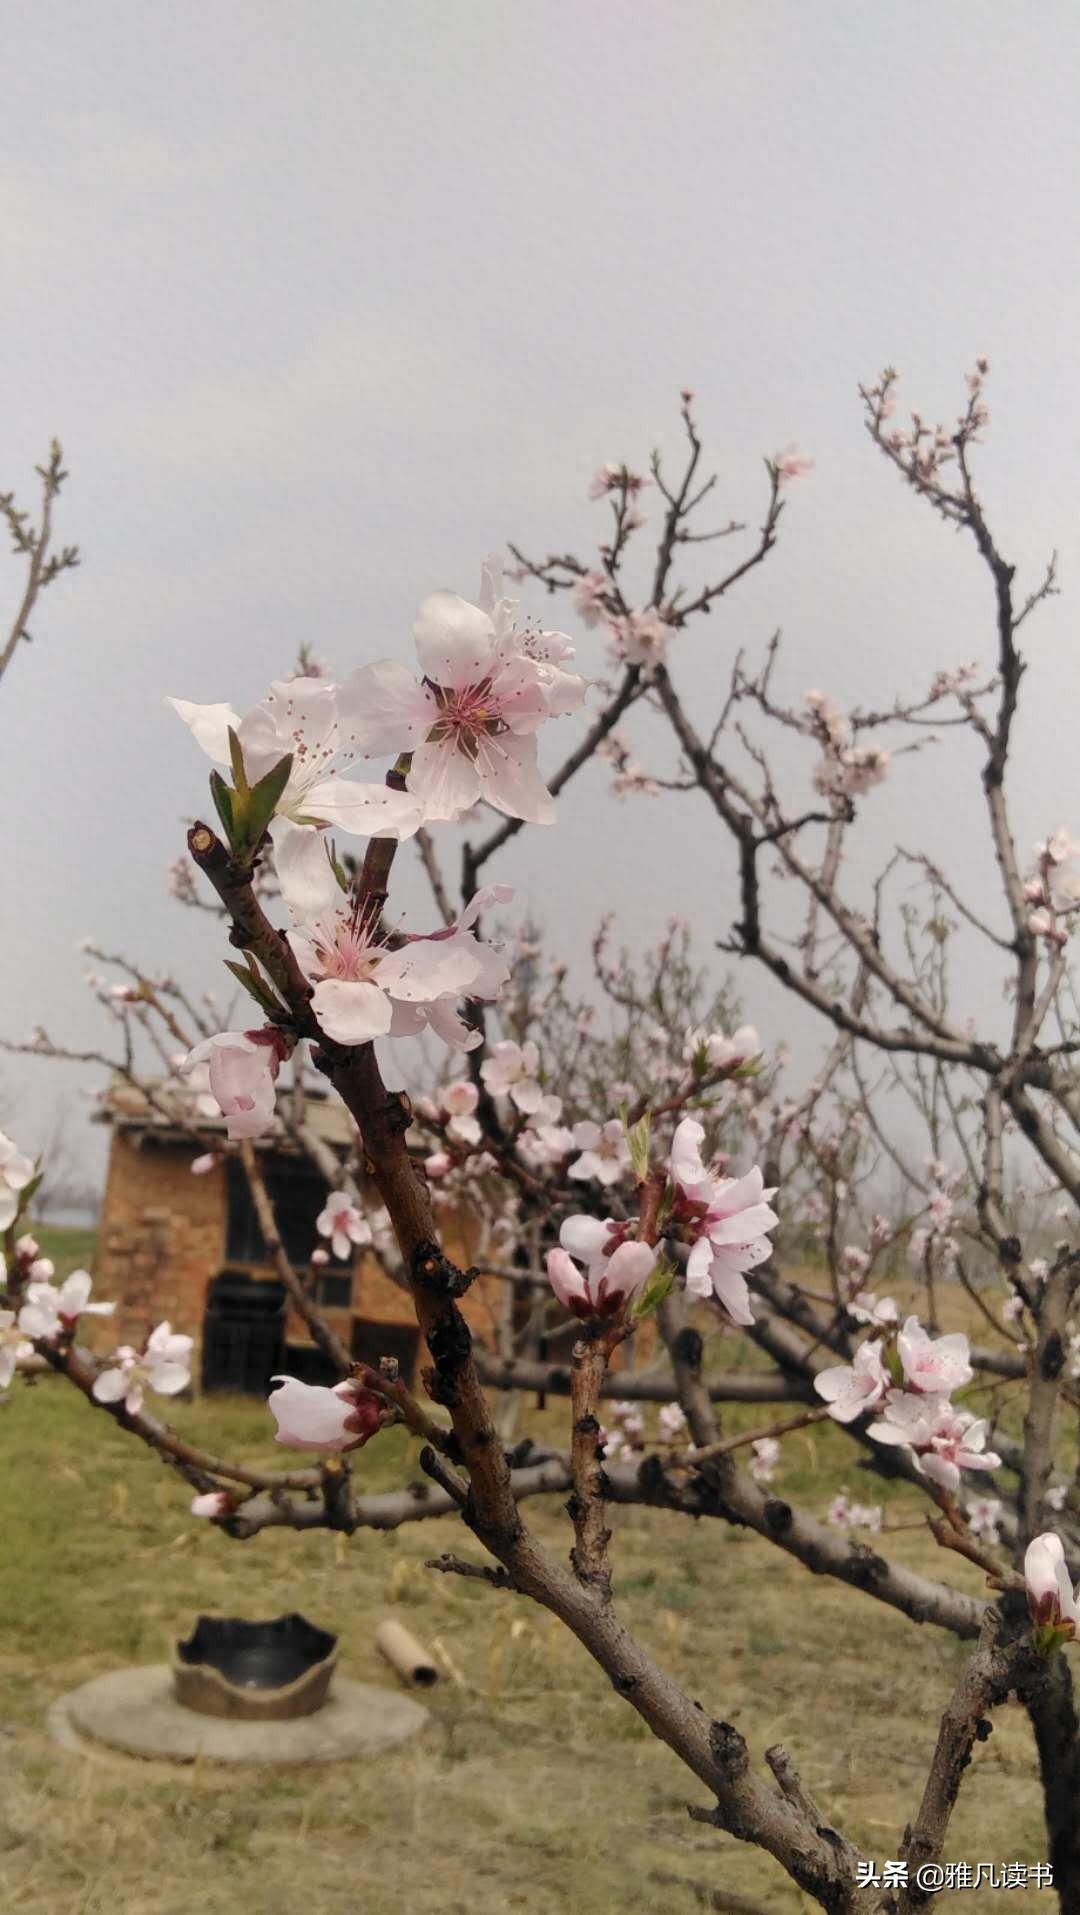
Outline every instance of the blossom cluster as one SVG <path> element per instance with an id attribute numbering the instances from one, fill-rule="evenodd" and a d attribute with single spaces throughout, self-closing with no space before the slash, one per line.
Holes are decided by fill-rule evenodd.
<path id="1" fill-rule="evenodd" d="M 32 1237 L 24 1234 L 15 1244 L 15 1269 L 9 1273 L 0 1257 L 0 1281 L 7 1276 L 15 1278 L 21 1300 L 19 1309 L 0 1309 L 0 1389 L 7 1389 L 19 1365 L 32 1355 L 37 1343 L 53 1344 L 72 1335 L 82 1315 L 110 1315 L 116 1306 L 111 1302 L 91 1302 L 92 1278 L 84 1269 L 75 1270 L 57 1287 L 52 1280 L 56 1272 L 51 1260 L 41 1255 L 39 1247 Z"/>
<path id="2" fill-rule="evenodd" d="M 616 730 L 598 744 L 594 755 L 599 759 L 612 765 L 613 774 L 609 788 L 613 797 L 620 800 L 630 795 L 657 796 L 662 787 L 638 762 L 624 736 Z"/>
<path id="3" fill-rule="evenodd" d="M 733 1322 L 753 1321 L 745 1274 L 771 1254 L 768 1234 L 777 1223 L 759 1168 L 733 1179 L 703 1162 L 704 1127 L 688 1117 L 677 1125 L 664 1171 L 658 1229 L 665 1243 L 684 1247 L 689 1293 L 721 1302 Z M 479 1071 L 483 1087 L 508 1121 L 521 1123 L 516 1142 L 564 1166 L 569 1177 L 607 1190 L 631 1174 L 641 1181 L 648 1166 L 634 1158 L 631 1135 L 621 1119 L 561 1125 L 561 1101 L 544 1090 L 539 1049 L 533 1041 L 497 1043 Z M 642 1237 L 640 1219 L 576 1214 L 562 1220 L 558 1243 L 547 1254 L 547 1276 L 557 1300 L 579 1320 L 616 1320 L 638 1303 L 661 1262 L 662 1250 Z M 374 1408 L 353 1385 L 325 1389 L 282 1377 L 270 1401 L 281 1443 L 304 1448 L 351 1448 L 367 1441 L 379 1425 Z M 427 1157 L 427 1174 L 442 1180 L 459 1161 L 480 1173 L 496 1168 L 478 1114 L 480 1091 L 471 1080 L 455 1079 L 416 1103 L 415 1116 L 443 1132 L 447 1148 Z M 758 1034 L 748 1025 L 729 1038 L 719 1031 L 688 1031 L 684 1056 L 699 1073 L 739 1073 L 761 1054 Z M 368 1241 L 368 1227 L 343 1193 L 334 1193 L 317 1225 L 337 1255 L 347 1255 L 352 1244 Z M 772 1475 L 778 1453 L 772 1438 L 756 1443 L 750 1473 L 763 1483 Z M 645 1422 L 631 1405 L 609 1453 L 632 1444 Z M 660 1416 L 661 1437 L 674 1442 L 685 1426 L 679 1406 L 669 1404 Z"/>
<path id="4" fill-rule="evenodd" d="M 773 1249 L 768 1237 L 779 1221 L 769 1202 L 776 1189 L 766 1188 L 761 1170 L 756 1166 L 740 1178 L 717 1176 L 702 1160 L 704 1128 L 696 1119 L 684 1118 L 675 1130 L 668 1167 L 670 1196 L 668 1233 L 689 1246 L 686 1268 L 686 1287 L 690 1295 L 702 1298 L 714 1297 L 724 1307 L 732 1321 L 743 1326 L 754 1322 L 745 1274 L 769 1258 Z"/>
<path id="5" fill-rule="evenodd" d="M 826 1516 L 827 1523 L 835 1527 L 848 1530 L 861 1529 L 878 1532 L 882 1529 L 883 1513 L 881 1505 L 866 1505 L 850 1499 L 845 1489 L 838 1493 L 829 1506 Z"/>
<path id="6" fill-rule="evenodd" d="M 510 816 L 538 823 L 553 822 L 555 808 L 538 770 L 536 735 L 545 720 L 577 710 L 586 692 L 585 680 L 563 668 L 575 649 L 567 635 L 514 625 L 515 602 L 502 596 L 498 562 L 486 562 L 477 604 L 444 590 L 423 599 L 413 629 L 421 676 L 394 659 L 361 666 L 338 684 L 317 676 L 275 682 L 266 700 L 241 719 L 228 705 L 197 705 L 177 698 L 169 701 L 211 759 L 223 767 L 232 763 L 231 730 L 238 741 L 248 781 L 257 783 L 289 756 L 290 773 L 272 815 L 304 828 L 323 825 L 365 836 L 411 837 L 425 822 L 460 819 L 480 799 Z M 361 759 L 409 756 L 403 790 L 360 782 L 348 775 Z"/>
<path id="7" fill-rule="evenodd" d="M 631 1400 L 615 1399 L 606 1406 L 611 1428 L 604 1427 L 598 1436 L 608 1461 L 643 1450 L 648 1439 L 644 1404 Z M 659 1441 L 667 1445 L 680 1444 L 687 1430 L 687 1419 L 679 1404 L 673 1401 L 660 1407 L 657 1417 Z"/>
<path id="8" fill-rule="evenodd" d="M 951 1496 L 960 1488 L 961 1470 L 992 1470 L 1000 1466 L 1001 1457 L 986 1448 L 987 1424 L 951 1403 L 952 1393 L 973 1380 L 968 1338 L 960 1332 L 934 1338 L 911 1315 L 889 1340 L 888 1354 L 884 1338 L 869 1338 L 858 1347 L 851 1365 L 827 1367 L 815 1376 L 815 1388 L 836 1421 L 849 1425 L 872 1410 L 878 1413 L 865 1432 L 875 1442 L 907 1450 L 917 1471 Z"/>
<path id="9" fill-rule="evenodd" d="M 594 1181 L 607 1188 L 622 1180 L 630 1168 L 630 1156 L 621 1121 L 614 1119 L 601 1124 L 586 1119 L 571 1125 L 564 1121 L 563 1100 L 542 1087 L 539 1049 L 532 1039 L 520 1045 L 512 1040 L 497 1041 L 480 1069 L 481 1083 L 507 1125 L 519 1125 L 513 1142 L 517 1156 L 534 1174 L 557 1168 L 576 1181 Z M 468 1156 L 471 1176 L 497 1167 L 497 1160 L 484 1147 L 484 1130 L 476 1114 L 481 1093 L 472 1081 L 458 1078 L 438 1087 L 433 1096 L 417 1099 L 414 1114 L 442 1133 L 447 1148 L 429 1154 L 425 1166 L 429 1178 L 443 1179 Z"/>
<path id="10" fill-rule="evenodd" d="M 1080 908 L 1080 844 L 1062 825 L 1046 840 L 1035 846 L 1036 874 L 1024 884 L 1025 901 L 1033 907 L 1028 918 L 1028 932 L 1053 948 L 1063 948 L 1076 921 L 1075 914 Z"/>
<path id="11" fill-rule="evenodd" d="M 0 1310 L 0 1389 L 8 1386 L 17 1367 L 41 1344 L 53 1345 L 72 1336 L 81 1317 L 111 1315 L 116 1307 L 112 1301 L 91 1301 L 92 1279 L 87 1271 L 78 1268 L 58 1285 L 53 1284 L 54 1265 L 40 1254 L 36 1242 L 27 1235 L 16 1242 L 17 1271 L 23 1300 L 18 1311 Z M 94 1378 L 91 1395 L 102 1405 L 121 1405 L 130 1416 L 140 1412 L 146 1387 L 162 1395 L 175 1394 L 189 1385 L 193 1338 L 175 1333 L 166 1321 L 151 1332 L 142 1351 L 121 1345 Z"/>
<path id="12" fill-rule="evenodd" d="M 809 710 L 805 728 L 818 740 L 823 753 L 813 775 L 814 788 L 824 797 L 849 800 L 864 793 L 883 781 L 887 774 L 890 760 L 888 752 L 877 746 L 853 744 L 851 720 L 826 694 L 816 689 L 804 693 L 803 702 Z"/>
<path id="13" fill-rule="evenodd" d="M 640 1293 L 657 1263 L 656 1249 L 630 1236 L 632 1226 L 610 1218 L 603 1220 L 579 1214 L 566 1219 L 560 1228 L 560 1243 L 547 1253 L 547 1276 L 558 1301 L 573 1314 L 583 1319 L 616 1315 Z"/>
<path id="14" fill-rule="evenodd" d="M 187 1388 L 190 1382 L 190 1359 L 194 1340 L 189 1336 L 174 1332 L 167 1320 L 153 1329 L 141 1351 L 129 1345 L 118 1346 L 111 1360 L 95 1379 L 91 1390 L 95 1400 L 106 1405 L 122 1405 L 127 1415 L 136 1416 L 141 1412 L 146 1388 L 160 1395 L 174 1395 Z"/>
<path id="15" fill-rule="evenodd" d="M 0 1390 L 8 1388 L 17 1370 L 41 1345 L 51 1348 L 68 1344 L 82 1316 L 110 1316 L 116 1307 L 112 1301 L 91 1301 L 93 1279 L 85 1269 L 76 1269 L 57 1285 L 54 1266 L 30 1232 L 15 1238 L 13 1264 L 0 1254 L 0 1285 L 13 1295 L 15 1307 L 0 1309 Z M 97 1374 L 91 1387 L 95 1400 L 105 1404 L 123 1404 L 128 1413 L 137 1415 L 147 1386 L 162 1394 L 172 1394 L 186 1387 L 190 1379 L 188 1361 L 194 1340 L 173 1333 L 167 1322 L 154 1329 L 141 1353 L 123 1345 Z M 0 1132 L 0 1230 L 9 1230 L 15 1225 L 35 1184 L 33 1164 Z"/>
<path id="16" fill-rule="evenodd" d="M 664 1238 L 686 1249 L 685 1285 L 690 1295 L 719 1302 L 733 1322 L 744 1325 L 754 1322 L 745 1274 L 772 1254 L 768 1234 L 779 1221 L 768 1201 L 775 1192 L 765 1188 L 762 1173 L 756 1166 L 742 1178 L 723 1177 L 704 1164 L 701 1153 L 705 1132 L 698 1120 L 684 1117 L 674 1131 L 659 1214 Z M 640 1291 L 657 1263 L 657 1252 L 634 1237 L 639 1222 L 575 1215 L 561 1223 L 559 1245 L 548 1252 L 547 1273 L 558 1300 L 576 1316 L 609 1316 L 624 1308 Z"/>
<path id="17" fill-rule="evenodd" d="M 927 1172 L 930 1183 L 923 1221 L 912 1231 L 908 1243 L 908 1256 L 920 1269 L 933 1262 L 944 1275 L 952 1275 L 960 1255 L 956 1238 L 956 1199 L 965 1182 L 963 1171 L 950 1173 L 939 1160 L 932 1158 L 927 1162 Z"/>
<path id="18" fill-rule="evenodd" d="M 566 668 L 574 643 L 562 633 L 515 625 L 513 601 L 503 596 L 498 566 L 486 563 L 477 604 L 446 591 L 422 601 L 414 627 L 419 676 L 394 659 L 361 666 L 338 684 L 311 674 L 277 681 L 261 704 L 241 717 L 229 705 L 169 701 L 216 767 L 232 769 L 233 787 L 215 770 L 210 784 L 232 851 L 257 872 L 270 860 L 290 921 L 288 944 L 311 990 L 312 1017 L 328 1041 L 348 1046 L 431 1031 L 452 1048 L 471 1049 L 482 1039 L 461 1015 L 461 1000 L 494 1001 L 509 982 L 508 965 L 475 929 L 482 911 L 511 897 L 506 886 L 478 891 L 456 921 L 428 934 L 385 929 L 380 909 L 353 895 L 327 832 L 402 839 L 435 821 L 458 821 L 480 801 L 515 819 L 549 824 L 555 807 L 537 766 L 537 733 L 547 720 L 576 711 L 585 696 L 586 680 Z M 260 1136 L 274 1122 L 275 1078 L 292 1042 L 273 1020 L 261 1029 L 219 1032 L 194 1048 L 183 1067 L 213 1097 L 233 1138 Z M 383 784 L 365 783 L 354 775 L 360 762 L 380 755 L 395 761 Z"/>

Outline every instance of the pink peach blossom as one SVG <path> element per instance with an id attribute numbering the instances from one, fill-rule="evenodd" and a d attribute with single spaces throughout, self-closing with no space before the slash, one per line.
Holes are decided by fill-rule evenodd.
<path id="1" fill-rule="evenodd" d="M 71 1273 L 57 1289 L 47 1281 L 31 1281 L 27 1288 L 23 1305 L 19 1313 L 19 1328 L 33 1338 L 51 1340 L 74 1329 L 81 1315 L 111 1315 L 116 1307 L 113 1302 L 90 1302 L 92 1280 L 88 1272 L 80 1269 Z"/>
<path id="2" fill-rule="evenodd" d="M 814 1388 L 828 1406 L 829 1413 L 836 1421 L 846 1424 L 881 1403 L 890 1387 L 891 1379 L 882 1359 L 882 1344 L 879 1339 L 860 1344 L 851 1365 L 832 1366 L 819 1371 L 814 1378 Z"/>
<path id="3" fill-rule="evenodd" d="M 190 1505 L 190 1513 L 198 1518 L 210 1520 L 218 1520 L 229 1515 L 235 1506 L 233 1497 L 223 1489 L 196 1495 Z"/>
<path id="4" fill-rule="evenodd" d="M 360 668 L 346 680 L 338 696 L 353 735 L 366 753 L 411 753 L 406 786 L 428 820 L 456 820 L 482 799 L 507 815 L 538 823 L 552 823 L 556 808 L 538 770 L 536 732 L 547 719 L 575 709 L 584 696 L 586 681 L 562 670 L 561 659 L 573 654 L 573 642 L 566 635 L 517 631 L 512 622 L 513 603 L 501 597 L 493 566 L 485 566 L 478 605 L 446 591 L 430 594 L 421 605 L 413 632 L 423 676 L 418 681 L 400 661 L 388 660 Z"/>
<path id="5" fill-rule="evenodd" d="M 613 1118 L 602 1126 L 588 1119 L 574 1126 L 572 1134 L 574 1146 L 582 1153 L 568 1168 L 568 1175 L 576 1180 L 595 1181 L 606 1187 L 622 1180 L 630 1166 L 630 1153 L 621 1121 Z"/>
<path id="6" fill-rule="evenodd" d="M 1046 1532 L 1033 1539 L 1026 1551 L 1024 1561 L 1024 1577 L 1030 1614 L 1037 1627 L 1052 1626 L 1070 1639 L 1075 1635 L 1080 1618 L 1080 1610 L 1065 1560 L 1064 1548 L 1060 1538 L 1055 1532 Z"/>
<path id="7" fill-rule="evenodd" d="M 10 1138 L 0 1131 L 0 1231 L 6 1230 L 15 1220 L 19 1210 L 21 1193 L 31 1181 L 34 1175 L 34 1166 L 30 1159 L 20 1152 Z"/>
<path id="8" fill-rule="evenodd" d="M 767 1202 L 776 1191 L 766 1188 L 758 1166 L 738 1179 L 715 1178 L 705 1167 L 700 1156 L 705 1129 L 695 1119 L 684 1118 L 675 1130 L 668 1170 L 674 1189 L 672 1219 L 678 1234 L 692 1245 L 686 1267 L 686 1290 L 693 1296 L 715 1296 L 735 1322 L 744 1325 L 754 1322 L 744 1273 L 767 1259 L 773 1250 L 767 1236 L 779 1220 Z"/>
<path id="9" fill-rule="evenodd" d="M 306 827 L 324 823 L 363 836 L 406 838 L 414 834 L 423 821 L 423 810 L 415 795 L 388 788 L 384 783 L 360 784 L 341 774 L 352 767 L 362 747 L 351 719 L 351 702 L 337 686 L 311 676 L 274 682 L 266 699 L 241 719 L 227 704 L 196 704 L 176 698 L 166 699 L 215 765 L 230 766 L 230 728 L 238 738 L 248 779 L 253 784 L 289 755 L 293 758 L 288 781 L 276 807 L 276 816 Z"/>
<path id="10" fill-rule="evenodd" d="M 259 1137 L 274 1121 L 275 1105 L 274 1085 L 285 1049 L 281 1034 L 271 1027 L 259 1029 L 219 1033 L 195 1046 L 180 1068 L 185 1075 L 204 1062 L 208 1066 L 210 1091 L 226 1121 L 227 1134 L 233 1139 Z"/>
<path id="11" fill-rule="evenodd" d="M 402 935 L 394 949 L 381 926 L 342 895 L 335 872 L 316 834 L 285 828 L 275 838 L 275 861 L 282 892 L 294 920 L 288 939 L 305 975 L 313 985 L 312 1010 L 322 1030 L 334 1041 L 351 1047 L 385 1036 L 406 1037 L 431 1029 L 449 1045 L 466 1050 L 481 1042 L 480 1033 L 467 1027 L 457 1007 L 460 998 L 495 999 L 509 979 L 509 967 L 493 947 L 480 940 L 471 929 L 484 909 L 512 898 L 511 888 L 497 884 L 477 891 L 457 921 L 427 935 Z"/>
<path id="12" fill-rule="evenodd" d="M 333 1190 L 328 1195 L 325 1207 L 316 1220 L 316 1228 L 319 1234 L 329 1239 L 333 1254 L 341 1260 L 350 1257 L 355 1246 L 367 1246 L 372 1240 L 370 1226 L 344 1190 Z"/>
<path id="13" fill-rule="evenodd" d="M 566 1219 L 560 1230 L 561 1244 L 547 1252 L 548 1278 L 559 1301 L 575 1315 L 582 1318 L 615 1315 L 641 1290 L 656 1264 L 656 1252 L 648 1245 L 625 1238 L 626 1226 L 581 1215 Z M 584 1262 L 584 1273 L 577 1265 Z"/>
<path id="14" fill-rule="evenodd" d="M 894 1392 L 885 1404 L 882 1418 L 870 1425 L 867 1434 L 879 1443 L 905 1447 L 912 1451 L 916 1470 L 952 1495 L 959 1488 L 962 1469 L 991 1470 L 1000 1467 L 1001 1457 L 986 1449 L 987 1423 L 956 1409 L 947 1398 Z"/>
<path id="15" fill-rule="evenodd" d="M 0 1391 L 6 1390 L 12 1381 L 19 1363 L 33 1355 L 33 1346 L 18 1325 L 15 1311 L 8 1309 L 0 1309 Z"/>
<path id="16" fill-rule="evenodd" d="M 192 1337 L 172 1332 L 170 1324 L 166 1320 L 155 1328 L 141 1353 L 130 1346 L 120 1346 L 114 1353 L 113 1362 L 98 1374 L 92 1386 L 92 1395 L 96 1401 L 109 1405 L 122 1403 L 127 1414 L 134 1416 L 140 1412 L 146 1386 L 158 1394 L 173 1395 L 186 1388 L 190 1380 L 190 1357 L 193 1346 Z"/>
<path id="17" fill-rule="evenodd" d="M 973 1379 L 974 1374 L 970 1361 L 969 1339 L 961 1332 L 932 1339 L 915 1316 L 908 1316 L 897 1338 L 897 1347 L 908 1388 L 925 1394 L 947 1396 Z"/>
<path id="18" fill-rule="evenodd" d="M 363 1446 L 381 1426 L 384 1407 L 376 1396 L 354 1380 L 348 1379 L 332 1387 L 312 1385 L 287 1376 L 273 1376 L 271 1381 L 282 1386 L 272 1392 L 268 1400 L 269 1407 L 278 1424 L 275 1440 L 290 1448 L 328 1452 L 344 1452 Z"/>
<path id="19" fill-rule="evenodd" d="M 508 1039 L 494 1044 L 491 1056 L 482 1064 L 480 1074 L 486 1088 L 493 1097 L 508 1096 L 520 1112 L 528 1114 L 537 1110 L 544 1096 L 538 1079 L 540 1060 L 538 1047 L 534 1041 L 528 1039 L 522 1046 Z"/>
<path id="20" fill-rule="evenodd" d="M 605 574 L 595 571 L 589 571 L 582 575 L 572 593 L 571 601 L 575 610 L 589 628 L 595 627 L 607 614 L 606 596 L 611 582 Z"/>

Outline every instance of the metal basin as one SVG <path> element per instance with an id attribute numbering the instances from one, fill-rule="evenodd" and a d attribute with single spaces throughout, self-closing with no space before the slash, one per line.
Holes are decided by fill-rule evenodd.
<path id="1" fill-rule="evenodd" d="M 313 1714 L 325 1703 L 337 1658 L 337 1638 L 295 1613 L 269 1621 L 253 1622 L 237 1618 L 199 1617 L 190 1637 L 177 1643 L 172 1669 L 174 1694 L 180 1704 L 201 1714 L 252 1720 L 284 1720 Z"/>

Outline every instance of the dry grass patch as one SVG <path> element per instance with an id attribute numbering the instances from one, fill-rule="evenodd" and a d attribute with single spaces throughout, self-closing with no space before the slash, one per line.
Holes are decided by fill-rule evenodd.
<path id="1" fill-rule="evenodd" d="M 479 1547 L 444 1522 L 351 1538 L 269 1532 L 242 1546 L 189 1517 L 183 1485 L 53 1378 L 13 1394 L 0 1413 L 4 1468 L 0 1505 L 0 1910 L 37 1915 L 329 1915 L 396 1903 L 416 1915 L 695 1910 L 694 1881 L 745 1895 L 778 1915 L 812 1906 L 766 1857 L 688 1821 L 685 1803 L 704 1797 L 556 1623 L 524 1602 L 426 1571 L 423 1560 L 448 1544 L 479 1558 Z M 743 1730 L 755 1755 L 783 1739 L 816 1792 L 870 1854 L 895 1856 L 900 1829 L 916 1805 L 936 1725 L 965 1648 L 804 1570 L 755 1536 L 650 1510 L 615 1511 L 617 1594 L 629 1624 L 692 1694 Z M 341 1634 L 343 1670 L 378 1685 L 394 1681 L 371 1644 L 376 1621 L 392 1607 L 459 1672 L 428 1697 L 433 1723 L 416 1743 L 367 1764 L 262 1773 L 73 1757 L 53 1745 L 43 1727 L 48 1702 L 93 1674 L 131 1661 L 158 1661 L 199 1610 L 270 1615 L 296 1607 Z M 955 1859 L 1042 1860 L 1045 1843 L 1027 1719 L 1008 1708 L 975 1758 L 953 1824 L 948 1854 Z M 915 1515 L 912 1495 L 853 1471 L 850 1447 L 834 1428 L 811 1428 L 786 1438 L 778 1490 L 820 1514 L 841 1484 L 901 1515 Z M 176 1421 L 195 1438 L 254 1461 L 279 1462 L 259 1403 L 214 1398 L 177 1406 Z M 898 1559 L 977 1591 L 979 1574 L 955 1557 L 945 1561 L 922 1529 L 903 1529 L 885 1541 Z M 358 1472 L 373 1487 L 392 1487 L 415 1470 L 415 1451 L 394 1431 L 362 1456 Z M 528 1512 L 550 1548 L 565 1554 L 569 1528 L 556 1501 Z M 1016 1893 L 953 1895 L 950 1909 L 1017 1909 Z M 565 1406 L 541 1419 L 547 1436 L 561 1438 Z M 753 1359 L 726 1339 L 714 1362 Z M 732 1411 L 731 1426 L 755 1427 L 761 1410 Z"/>

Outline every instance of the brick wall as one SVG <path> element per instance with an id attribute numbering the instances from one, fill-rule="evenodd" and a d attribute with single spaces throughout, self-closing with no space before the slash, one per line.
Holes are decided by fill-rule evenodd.
<path id="1" fill-rule="evenodd" d="M 115 1341 L 139 1344 L 154 1324 L 166 1319 L 178 1330 L 199 1337 L 209 1282 L 223 1265 L 227 1197 L 223 1164 L 199 1178 L 190 1173 L 192 1149 L 135 1142 L 134 1134 L 118 1130 L 113 1133 L 95 1269 L 95 1295 L 117 1301 L 117 1311 L 108 1328 Z"/>
<path id="2" fill-rule="evenodd" d="M 208 1287 L 226 1263 L 227 1182 L 223 1162 L 198 1178 L 190 1173 L 192 1146 L 139 1141 L 140 1133 L 114 1129 L 94 1272 L 95 1295 L 118 1304 L 114 1318 L 97 1325 L 90 1339 L 100 1350 L 125 1341 L 139 1346 L 156 1323 L 167 1319 L 176 1330 L 195 1337 L 193 1376 L 199 1377 L 203 1323 Z M 348 1346 L 353 1315 L 369 1321 L 415 1326 L 409 1299 L 370 1258 L 357 1265 L 351 1310 L 326 1309 L 326 1317 Z M 500 1287 L 494 1278 L 480 1278 L 465 1297 L 462 1309 L 472 1329 L 486 1341 L 494 1342 Z M 447 1253 L 457 1262 L 468 1263 L 471 1245 L 452 1224 L 445 1231 Z M 290 1312 L 286 1321 L 286 1342 L 302 1344 L 311 1342 L 305 1326 Z M 273 1270 L 232 1264 L 269 1278 Z M 82 1328 L 88 1331 L 95 1320 L 87 1318 Z"/>

